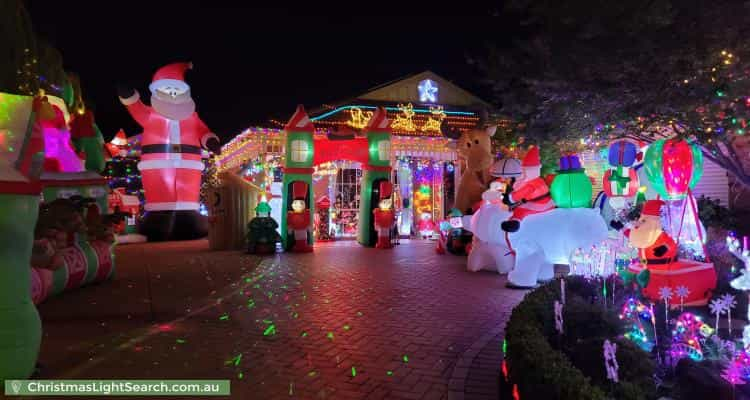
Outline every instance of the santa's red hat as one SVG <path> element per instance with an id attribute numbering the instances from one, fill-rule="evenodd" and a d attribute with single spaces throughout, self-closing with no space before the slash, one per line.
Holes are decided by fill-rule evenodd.
<path id="1" fill-rule="evenodd" d="M 303 200 L 307 197 L 308 187 L 307 183 L 300 181 L 295 181 L 292 185 L 292 190 L 293 200 Z"/>
<path id="2" fill-rule="evenodd" d="M 293 116 L 289 120 L 284 129 L 288 132 L 314 132 L 314 126 L 308 115 L 305 110 L 303 105 L 299 104 Z"/>
<path id="3" fill-rule="evenodd" d="M 118 146 L 124 146 L 128 144 L 127 137 L 125 133 L 122 129 L 120 129 L 111 141 L 112 144 Z"/>
<path id="4" fill-rule="evenodd" d="M 381 181 L 379 185 L 379 196 L 381 200 L 383 199 L 387 199 L 391 197 L 393 193 L 393 186 L 390 182 L 386 181 Z"/>
<path id="5" fill-rule="evenodd" d="M 661 208 L 665 203 L 664 201 L 660 200 L 647 200 L 644 204 L 641 215 L 656 216 L 660 216 L 660 212 Z"/>
<path id="6" fill-rule="evenodd" d="M 154 93 L 159 89 L 165 87 L 174 87 L 182 90 L 185 92 L 189 91 L 190 87 L 184 80 L 185 74 L 187 70 L 192 69 L 192 63 L 186 62 L 179 62 L 167 65 L 159 69 L 155 74 L 149 87 L 150 91 Z"/>
<path id="7" fill-rule="evenodd" d="M 541 166 L 540 155 L 538 147 L 532 145 L 527 152 L 522 161 L 522 167 L 536 167 Z"/>

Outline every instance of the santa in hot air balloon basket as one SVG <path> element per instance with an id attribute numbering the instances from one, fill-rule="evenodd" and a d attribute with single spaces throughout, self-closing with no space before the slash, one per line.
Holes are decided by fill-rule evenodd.
<path id="1" fill-rule="evenodd" d="M 653 301 L 660 301 L 660 289 L 667 287 L 674 290 L 681 285 L 689 289 L 689 294 L 684 300 L 684 305 L 697 306 L 706 304 L 716 286 L 717 280 L 716 272 L 712 263 L 678 259 L 678 243 L 662 229 L 660 214 L 661 208 L 665 203 L 660 200 L 648 200 L 644 204 L 640 217 L 631 228 L 624 232 L 633 247 L 638 248 L 638 260 L 633 262 L 624 273 L 626 282 L 634 278 L 642 288 L 642 294 Z"/>

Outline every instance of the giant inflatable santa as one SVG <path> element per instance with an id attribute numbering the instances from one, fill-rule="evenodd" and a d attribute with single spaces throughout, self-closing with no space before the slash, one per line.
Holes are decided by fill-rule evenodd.
<path id="1" fill-rule="evenodd" d="M 163 67 L 156 72 L 149 87 L 151 93 L 150 106 L 145 105 L 140 99 L 139 93 L 135 89 L 118 88 L 119 99 L 127 108 L 132 117 L 143 127 L 141 157 L 138 167 L 141 172 L 145 198 L 145 215 L 141 225 L 142 232 L 151 240 L 177 240 L 197 238 L 205 235 L 207 230 L 206 218 L 200 215 L 199 192 L 204 165 L 201 159 L 201 147 L 216 153 L 221 152 L 218 137 L 210 131 L 195 111 L 195 104 L 191 96 L 190 87 L 184 80 L 184 73 L 193 66 L 189 63 L 174 63 Z"/>

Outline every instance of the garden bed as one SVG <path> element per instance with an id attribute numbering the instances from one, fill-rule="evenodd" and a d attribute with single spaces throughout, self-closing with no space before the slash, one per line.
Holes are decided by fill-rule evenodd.
<path id="1" fill-rule="evenodd" d="M 619 316 L 624 303 L 638 294 L 623 289 L 622 281 L 617 278 L 615 297 L 610 291 L 606 307 L 602 297 L 603 290 L 601 278 L 589 280 L 581 277 L 566 277 L 566 297 L 563 309 L 563 333 L 559 334 L 555 326 L 554 302 L 561 300 L 560 281 L 555 280 L 529 293 L 514 310 L 507 325 L 504 346 L 505 354 L 500 381 L 501 398 L 582 400 L 591 399 L 748 399 L 747 385 L 732 386 L 722 375 L 727 364 L 737 357 L 738 352 L 723 347 L 734 342 L 720 340 L 717 335 L 701 339 L 703 359 L 699 362 L 687 357 L 678 360 L 669 358 L 673 342 L 671 333 L 681 312 L 674 310 L 670 311 L 670 327 L 668 331 L 664 322 L 664 304 L 654 307 L 658 339 L 657 344 L 647 351 L 638 346 L 631 335 L 625 336 L 631 326 Z M 603 344 L 606 339 L 617 345 L 618 383 L 608 379 L 603 352 Z M 644 342 L 653 340 L 654 326 L 646 323 Z M 689 310 L 686 306 L 685 311 L 706 316 L 706 308 Z M 742 330 L 740 321 L 734 332 Z"/>

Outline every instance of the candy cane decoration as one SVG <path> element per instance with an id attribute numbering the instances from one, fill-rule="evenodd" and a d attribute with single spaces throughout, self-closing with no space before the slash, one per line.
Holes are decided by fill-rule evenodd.
<path id="1" fill-rule="evenodd" d="M 566 303 L 566 293 L 565 282 L 564 278 L 561 278 L 560 285 L 561 299 L 561 303 L 564 304 Z"/>
<path id="2" fill-rule="evenodd" d="M 558 332 L 559 334 L 563 334 L 563 317 L 562 313 L 563 309 L 563 305 L 558 301 L 557 300 L 554 302 L 555 322 L 555 328 Z"/>
<path id="3" fill-rule="evenodd" d="M 654 310 L 654 306 L 653 302 L 650 306 L 650 314 L 652 325 L 654 332 L 654 336 L 655 346 L 659 347 L 658 346 L 658 334 L 656 328 L 656 323 Z"/>
<path id="4" fill-rule="evenodd" d="M 603 346 L 603 350 L 606 370 L 608 379 L 616 383 L 619 382 L 618 376 L 618 372 L 619 366 L 617 362 L 616 355 L 617 343 L 612 343 L 608 340 L 605 340 Z"/>

